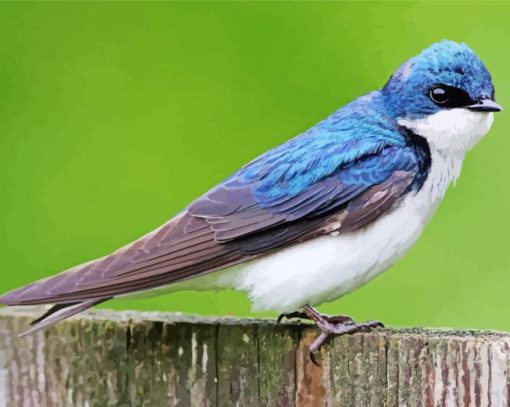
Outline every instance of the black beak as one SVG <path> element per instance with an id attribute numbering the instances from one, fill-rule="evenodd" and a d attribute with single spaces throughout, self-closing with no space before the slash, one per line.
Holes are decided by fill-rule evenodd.
<path id="1" fill-rule="evenodd" d="M 478 101 L 474 104 L 466 106 L 466 108 L 473 111 L 484 112 L 498 112 L 503 110 L 503 108 L 498 104 L 490 99 L 483 99 Z"/>

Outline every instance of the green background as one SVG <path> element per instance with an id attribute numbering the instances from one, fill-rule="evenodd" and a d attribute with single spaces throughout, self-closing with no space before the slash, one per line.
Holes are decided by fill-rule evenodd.
<path id="1" fill-rule="evenodd" d="M 1 291 L 5 291 L 107 253 L 157 227 L 200 194 L 258 154 L 307 129 L 346 102 L 383 85 L 395 68 L 433 42 L 445 38 L 466 42 L 480 55 L 493 75 L 499 103 L 510 108 L 510 4 L 485 2 L 365 3 L 0 3 L 0 205 Z M 505 112 L 497 115 L 492 131 L 467 157 L 461 178 L 409 254 L 388 272 L 355 293 L 320 308 L 325 312 L 350 314 L 359 319 L 380 319 L 391 325 L 418 325 L 510 329 L 510 267 L 509 228 L 510 116 Z M 190 313 L 247 315 L 251 311 L 245 294 L 229 292 L 215 293 L 184 292 L 152 299 L 110 302 L 104 307 L 169 310 Z"/>

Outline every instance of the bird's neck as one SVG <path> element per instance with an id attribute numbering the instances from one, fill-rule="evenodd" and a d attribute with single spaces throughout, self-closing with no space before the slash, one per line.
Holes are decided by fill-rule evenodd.
<path id="1" fill-rule="evenodd" d="M 424 196 L 425 200 L 432 204 L 438 204 L 444 196 L 450 184 L 454 184 L 460 175 L 464 154 L 451 154 L 431 146 L 430 149 L 430 155 L 431 163 L 428 176 L 419 192 Z"/>
<path id="2" fill-rule="evenodd" d="M 411 208 L 421 221 L 421 225 L 424 226 L 436 210 L 446 193 L 450 184 L 454 183 L 460 174 L 462 162 L 462 158 L 448 155 L 436 149 L 432 148 L 430 152 L 430 164 L 426 178 L 422 185 L 417 191 L 406 196 L 405 200 L 402 205 Z"/>
<path id="3" fill-rule="evenodd" d="M 421 136 L 427 143 L 430 151 L 430 166 L 427 178 L 420 191 L 426 202 L 435 203 L 440 201 L 451 183 L 455 183 L 460 174 L 462 163 L 466 152 L 487 133 L 491 126 L 493 119 L 492 113 L 471 112 L 465 109 L 450 109 L 417 119 L 401 118 L 397 120 L 398 124 L 414 134 Z"/>

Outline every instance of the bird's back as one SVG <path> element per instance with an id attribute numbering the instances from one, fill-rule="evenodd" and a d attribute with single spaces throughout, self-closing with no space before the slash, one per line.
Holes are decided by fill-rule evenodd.
<path id="1" fill-rule="evenodd" d="M 306 132 L 258 157 L 192 203 L 187 209 L 153 232 L 105 257 L 76 267 L 50 278 L 33 283 L 0 297 L 0 302 L 11 305 L 20 305 L 52 303 L 81 310 L 80 303 L 93 304 L 116 296 L 167 285 L 261 257 L 276 250 L 330 233 L 332 224 L 337 225 L 339 215 L 342 220 L 338 233 L 346 233 L 363 227 L 376 219 L 386 210 L 391 207 L 408 188 L 419 188 L 427 169 L 427 151 L 411 139 L 408 133 L 386 114 L 380 92 L 373 92 L 345 106 Z"/>

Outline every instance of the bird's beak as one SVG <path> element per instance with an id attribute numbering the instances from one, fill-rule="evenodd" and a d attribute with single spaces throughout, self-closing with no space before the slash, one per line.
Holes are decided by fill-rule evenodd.
<path id="1" fill-rule="evenodd" d="M 474 104 L 466 106 L 466 108 L 472 111 L 485 112 L 498 112 L 503 110 L 503 108 L 498 104 L 492 100 L 490 99 L 483 99 L 478 101 Z"/>

